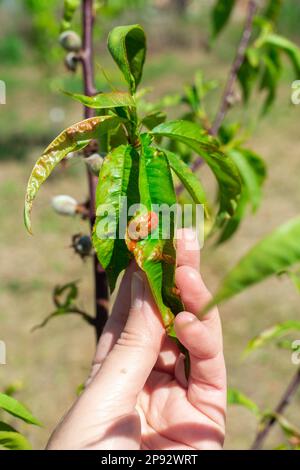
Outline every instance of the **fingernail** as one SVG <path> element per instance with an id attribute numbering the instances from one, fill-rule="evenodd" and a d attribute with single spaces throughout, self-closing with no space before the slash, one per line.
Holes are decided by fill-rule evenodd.
<path id="1" fill-rule="evenodd" d="M 135 272 L 132 277 L 131 292 L 131 307 L 135 309 L 141 309 L 144 301 L 144 296 L 145 288 L 143 279 L 139 273 Z"/>

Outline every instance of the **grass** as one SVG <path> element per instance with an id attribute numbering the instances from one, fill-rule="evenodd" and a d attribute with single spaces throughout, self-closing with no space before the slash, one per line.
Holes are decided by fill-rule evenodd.
<path id="1" fill-rule="evenodd" d="M 0 185 L 1 244 L 0 285 L 0 339 L 7 342 L 8 365 L 2 367 L 2 387 L 18 379 L 24 384 L 17 397 L 29 405 L 34 413 L 45 425 L 41 430 L 21 425 L 35 448 L 43 448 L 53 428 L 75 398 L 77 386 L 85 380 L 94 351 L 94 332 L 77 317 L 56 318 L 45 329 L 30 333 L 31 328 L 53 310 L 51 292 L 55 285 L 79 279 L 80 306 L 90 313 L 93 309 L 93 290 L 90 261 L 83 263 L 70 247 L 72 233 L 88 233 L 88 225 L 78 219 L 57 217 L 50 208 L 51 196 L 58 194 L 69 194 L 83 201 L 88 193 L 83 163 L 71 160 L 69 168 L 59 167 L 41 190 L 33 212 L 34 237 L 29 237 L 23 228 L 22 213 L 24 190 L 31 167 L 42 149 L 61 128 L 81 118 L 81 106 L 56 93 L 59 88 L 80 90 L 79 76 L 66 76 L 60 68 L 56 78 L 50 77 L 33 63 L 17 68 L 12 65 L 6 67 L 5 76 L 9 84 L 10 99 L 1 131 L 1 154 L 5 155 L 1 162 Z M 258 121 L 258 98 L 254 98 L 250 107 L 243 111 L 233 111 L 230 119 L 242 118 L 253 123 L 254 136 L 249 144 L 267 160 L 269 175 L 264 191 L 264 202 L 256 215 L 250 215 L 235 238 L 218 249 L 207 244 L 202 254 L 202 273 L 209 287 L 214 291 L 223 276 L 245 251 L 270 230 L 298 213 L 300 201 L 299 182 L 299 163 L 297 109 L 289 104 L 290 94 L 290 77 L 287 73 L 282 83 L 278 101 L 267 119 Z M 272 279 L 234 299 L 221 307 L 224 332 L 224 343 L 229 383 L 247 394 L 263 408 L 271 408 L 275 405 L 294 370 L 288 353 L 270 346 L 242 361 L 241 356 L 248 341 L 260 331 L 278 321 L 298 316 L 299 296 L 286 279 Z M 220 96 L 231 53 L 222 39 L 218 44 L 216 54 L 209 55 L 199 47 L 190 47 L 188 55 L 185 49 L 158 50 L 150 56 L 145 72 L 144 86 L 152 85 L 155 91 L 150 95 L 155 97 L 177 90 L 184 84 L 189 82 L 200 65 L 207 78 L 219 79 L 220 86 L 217 91 Z M 253 438 L 256 425 L 255 420 L 246 410 L 230 407 L 228 416 L 226 448 L 248 448 Z M 49 123 L 49 108 L 60 106 L 65 110 L 64 123 Z M 105 58 L 101 64 L 106 66 L 114 83 L 120 84 L 120 78 L 109 59 Z M 299 394 L 287 413 L 296 424 L 299 419 Z M 212 188 L 209 172 L 205 167 L 202 174 L 208 188 Z M 268 447 L 281 439 L 276 430 L 270 437 Z M 19 145 L 15 135 L 17 131 L 25 140 L 25 145 Z M 103 76 L 97 70 L 99 90 L 104 85 Z M 150 43 L 155 45 L 156 31 L 150 31 Z M 210 100 L 209 108 L 215 110 L 216 97 Z"/>

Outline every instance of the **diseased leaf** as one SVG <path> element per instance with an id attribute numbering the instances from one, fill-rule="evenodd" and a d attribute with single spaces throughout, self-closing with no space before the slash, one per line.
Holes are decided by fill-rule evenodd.
<path id="1" fill-rule="evenodd" d="M 110 33 L 108 37 L 108 48 L 111 54 L 124 76 L 129 86 L 131 93 L 135 93 L 137 87 L 141 80 L 146 53 L 146 39 L 144 31 L 140 25 L 130 25 L 128 26 L 119 26 L 114 28 Z"/>
<path id="2" fill-rule="evenodd" d="M 28 409 L 17 400 L 10 396 L 0 393 L 0 408 L 4 410 L 10 414 L 30 424 L 41 426 L 41 423 L 32 415 Z"/>
<path id="3" fill-rule="evenodd" d="M 295 331 L 300 331 L 300 321 L 292 320 L 288 320 L 284 322 L 278 323 L 271 327 L 266 329 L 263 331 L 249 342 L 245 350 L 245 354 L 248 354 L 253 351 L 264 346 L 271 341 L 276 339 L 281 338 L 286 335 Z"/>
<path id="4" fill-rule="evenodd" d="M 216 0 L 215 6 L 212 11 L 212 34 L 214 38 L 221 32 L 228 22 L 232 12 L 235 5 L 235 0 Z"/>
<path id="5" fill-rule="evenodd" d="M 234 162 L 229 156 L 222 153 L 219 147 L 218 141 L 210 136 L 196 124 L 188 121 L 172 121 L 160 125 L 153 129 L 151 133 L 155 136 L 164 136 L 181 142 L 185 144 L 193 150 L 205 160 L 213 172 L 218 182 L 220 191 L 220 213 L 227 212 L 231 215 L 233 215 L 237 199 L 241 191 L 241 184 L 239 172 Z"/>
<path id="6" fill-rule="evenodd" d="M 16 431 L 13 427 L 5 423 L 0 421 L 0 447 L 11 450 L 31 450 L 31 446 L 27 439 L 22 435 Z"/>
<path id="7" fill-rule="evenodd" d="M 222 284 L 212 300 L 206 307 L 203 313 L 207 312 L 215 305 L 228 299 L 255 284 L 262 281 L 271 275 L 280 273 L 300 261 L 300 246 L 299 242 L 300 234 L 300 217 L 293 219 L 282 225 L 273 232 L 258 243 L 246 254 L 224 279 Z"/>
<path id="8" fill-rule="evenodd" d="M 93 96 L 88 96 L 80 94 L 75 93 L 63 92 L 67 95 L 80 102 L 86 106 L 91 108 L 98 109 L 103 109 L 123 107 L 135 107 L 136 105 L 134 98 L 128 93 L 124 92 L 114 91 L 115 92 L 101 93 L 97 94 Z"/>
<path id="9" fill-rule="evenodd" d="M 27 186 L 24 211 L 24 220 L 27 230 L 32 234 L 31 225 L 31 211 L 33 202 L 40 187 L 48 177 L 59 162 L 71 152 L 78 151 L 86 146 L 91 140 L 99 137 L 99 135 L 107 133 L 108 130 L 116 128 L 120 122 L 119 118 L 111 116 L 101 116 L 87 119 L 68 128 L 59 135 L 46 149 L 35 165 L 30 176 Z"/>
<path id="10" fill-rule="evenodd" d="M 228 404 L 233 405 L 240 405 L 246 408 L 257 416 L 260 416 L 261 413 L 259 408 L 258 405 L 245 395 L 237 389 L 229 388 L 227 392 L 227 400 Z"/>
<path id="11" fill-rule="evenodd" d="M 108 278 L 111 291 L 114 290 L 117 278 L 121 271 L 126 268 L 130 260 L 131 256 L 126 246 L 125 239 L 125 231 L 128 220 L 125 202 L 122 198 L 127 197 L 127 207 L 129 208 L 134 204 L 139 204 L 138 177 L 138 155 L 135 149 L 129 145 L 121 145 L 108 154 L 105 158 L 100 172 L 96 195 L 96 210 L 97 215 L 93 233 L 93 244 L 100 262 L 106 271 Z M 124 222 L 124 226 L 120 226 L 120 217 Z"/>
<path id="12" fill-rule="evenodd" d="M 183 310 L 183 306 L 178 296 L 174 291 L 175 283 L 174 279 L 176 262 L 176 255 L 174 243 L 174 235 L 176 211 L 176 197 L 172 179 L 171 171 L 166 157 L 164 153 L 150 146 L 151 142 L 151 138 L 146 134 L 141 135 L 142 145 L 140 160 L 139 188 L 140 192 L 140 202 L 150 211 L 156 212 L 158 217 L 158 225 L 154 231 L 150 233 L 148 237 L 138 241 L 134 250 L 135 258 L 138 264 L 145 272 L 155 300 L 160 311 L 165 325 L 168 329 L 171 326 L 174 315 Z"/>
<path id="13" fill-rule="evenodd" d="M 198 177 L 191 170 L 177 155 L 172 152 L 165 150 L 160 149 L 165 153 L 168 160 L 169 164 L 171 168 L 176 174 L 186 189 L 189 193 L 196 204 L 201 204 L 205 205 L 207 201 L 206 198 L 205 192 Z"/>

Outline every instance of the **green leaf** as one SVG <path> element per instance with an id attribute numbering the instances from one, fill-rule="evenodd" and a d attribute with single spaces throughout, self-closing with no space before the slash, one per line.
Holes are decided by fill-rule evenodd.
<path id="1" fill-rule="evenodd" d="M 259 75 L 259 70 L 260 70 L 259 66 L 254 66 L 252 62 L 251 64 L 246 54 L 246 56 L 243 63 L 238 72 L 238 80 L 240 84 L 242 90 L 243 98 L 244 103 L 248 103 L 250 96 L 256 80 Z"/>
<path id="2" fill-rule="evenodd" d="M 45 327 L 52 319 L 62 316 L 71 314 L 78 315 L 85 321 L 90 325 L 95 326 L 95 319 L 91 316 L 77 307 L 75 306 L 71 306 L 64 308 L 60 308 L 50 314 L 44 318 L 44 319 L 41 323 L 34 326 L 31 330 L 32 332 Z"/>
<path id="3" fill-rule="evenodd" d="M 287 54 L 291 61 L 294 67 L 296 76 L 299 77 L 300 73 L 300 48 L 295 44 L 291 41 L 284 37 L 276 34 L 270 34 L 265 36 L 262 42 L 262 45 L 274 46 L 280 49 Z"/>
<path id="4" fill-rule="evenodd" d="M 125 234 L 126 226 L 120 228 L 119 221 L 122 216 L 127 224 L 127 215 L 124 214 L 125 207 L 123 198 L 127 196 L 127 207 L 139 203 L 138 180 L 138 155 L 135 149 L 129 145 L 121 145 L 106 156 L 100 172 L 96 195 L 96 205 L 97 215 L 93 233 L 93 244 L 100 262 L 106 271 L 108 278 L 111 291 L 114 290 L 117 278 L 121 271 L 126 268 L 130 260 L 131 256 L 126 246 L 125 239 Z M 123 230 L 119 236 L 119 229 Z"/>
<path id="5" fill-rule="evenodd" d="M 225 145 L 230 144 L 231 147 L 232 145 L 232 141 L 238 140 L 237 136 L 239 132 L 241 127 L 240 123 L 236 122 L 233 122 L 229 124 L 222 124 L 220 127 L 218 134 L 221 144 L 227 146 Z"/>
<path id="6" fill-rule="evenodd" d="M 249 201 L 249 197 L 247 191 L 243 189 L 239 199 L 233 216 L 226 220 L 219 238 L 217 244 L 223 243 L 230 239 L 235 233 L 238 229 L 245 215 L 247 206 Z"/>
<path id="7" fill-rule="evenodd" d="M 240 172 L 243 182 L 252 205 L 254 211 L 259 207 L 262 195 L 261 187 L 266 175 L 266 170 L 265 165 L 262 159 L 256 154 L 250 150 L 242 148 L 237 148 L 229 151 L 229 155 L 234 161 Z"/>
<path id="8" fill-rule="evenodd" d="M 0 421 L 0 447 L 11 450 L 31 450 L 31 446 L 27 439 L 22 435 L 16 431 L 13 427 L 5 423 Z"/>
<path id="9" fill-rule="evenodd" d="M 156 229 L 156 234 L 152 233 L 146 238 L 138 241 L 134 254 L 139 265 L 145 272 L 155 300 L 160 311 L 165 325 L 167 328 L 171 326 L 174 315 L 183 310 L 183 306 L 178 296 L 174 291 L 175 283 L 174 279 L 176 263 L 176 254 L 174 244 L 174 237 L 176 210 L 176 197 L 171 172 L 168 161 L 164 153 L 150 146 L 151 138 L 146 134 L 141 135 L 142 145 L 140 160 L 140 172 L 139 179 L 140 201 L 149 211 L 160 210 L 158 227 Z M 169 220 L 165 217 L 169 214 Z M 164 212 L 164 207 L 168 211 Z"/>
<path id="10" fill-rule="evenodd" d="M 91 108 L 98 109 L 104 109 L 122 107 L 135 107 L 136 105 L 134 98 L 130 94 L 125 92 L 121 92 L 117 91 L 105 93 L 100 93 L 93 96 L 88 96 L 80 94 L 71 93 L 64 91 L 64 95 L 65 94 L 80 102 L 86 106 Z"/>
<path id="11" fill-rule="evenodd" d="M 110 33 L 108 37 L 108 48 L 111 54 L 124 76 L 129 86 L 131 93 L 135 93 L 137 87 L 141 80 L 146 53 L 146 39 L 144 31 L 140 25 L 130 25 L 128 26 L 119 26 L 114 28 Z"/>
<path id="12" fill-rule="evenodd" d="M 300 218 L 295 218 L 282 225 L 252 248 L 240 261 L 225 278 L 221 286 L 212 300 L 204 310 L 204 314 L 208 311 L 215 305 L 239 293 L 245 289 L 257 283 L 262 281 L 271 275 L 280 273 L 289 267 L 300 261 L 300 246 L 299 242 L 300 234 Z"/>
<path id="13" fill-rule="evenodd" d="M 255 47 L 249 46 L 246 51 L 246 57 L 252 67 L 255 68 L 259 67 L 260 61 L 260 51 L 259 49 Z"/>
<path id="14" fill-rule="evenodd" d="M 226 25 L 230 18 L 232 12 L 235 5 L 235 0 L 217 0 L 212 11 L 212 34 L 214 38 L 221 32 Z"/>
<path id="15" fill-rule="evenodd" d="M 0 393 L 0 408 L 4 410 L 10 414 L 30 424 L 41 426 L 41 423 L 32 415 L 28 409 L 17 400 L 10 396 Z"/>
<path id="16" fill-rule="evenodd" d="M 16 381 L 7 385 L 4 389 L 4 393 L 5 395 L 14 396 L 15 394 L 23 389 L 23 382 L 21 381 Z"/>
<path id="17" fill-rule="evenodd" d="M 56 306 L 56 307 L 61 308 L 66 308 L 70 307 L 78 296 L 78 289 L 77 285 L 78 281 L 75 281 L 62 285 L 55 286 L 53 294 L 53 299 Z"/>
<path id="18" fill-rule="evenodd" d="M 264 346 L 271 341 L 282 337 L 292 332 L 296 331 L 300 331 L 300 321 L 292 320 L 288 320 L 284 322 L 278 323 L 271 327 L 266 329 L 263 331 L 249 342 L 245 350 L 245 354 L 248 354 L 253 351 Z"/>
<path id="19" fill-rule="evenodd" d="M 166 113 L 165 113 L 161 111 L 153 111 L 147 115 L 142 119 L 141 124 L 145 126 L 148 130 L 151 130 L 158 125 L 162 123 L 166 120 Z"/>
<path id="20" fill-rule="evenodd" d="M 196 204 L 201 204 L 205 205 L 207 202 L 205 192 L 198 178 L 186 164 L 175 154 L 167 150 L 162 150 L 165 154 L 168 160 L 169 164 L 171 168 L 176 174 L 186 189 L 189 193 Z"/>
<path id="21" fill-rule="evenodd" d="M 282 339 L 278 341 L 277 340 L 276 345 L 278 348 L 288 350 L 294 352 L 300 352 L 300 343 L 298 346 L 297 341 L 297 340 L 294 341 L 290 339 Z"/>
<path id="22" fill-rule="evenodd" d="M 245 395 L 237 389 L 229 388 L 227 394 L 227 400 L 228 404 L 233 405 L 240 405 L 246 408 L 257 416 L 260 416 L 261 413 L 259 408 L 258 405 Z"/>
<path id="23" fill-rule="evenodd" d="M 78 151 L 88 145 L 91 140 L 96 138 L 100 135 L 108 132 L 108 130 L 116 128 L 120 122 L 119 118 L 108 116 L 100 116 L 87 119 L 68 128 L 61 133 L 46 149 L 36 163 L 33 169 L 28 182 L 25 199 L 24 216 L 25 225 L 28 231 L 32 234 L 31 223 L 31 211 L 33 202 L 40 187 L 60 161 L 64 158 L 71 152 Z"/>
<path id="24" fill-rule="evenodd" d="M 95 319 L 81 309 L 77 307 L 75 301 L 78 297 L 78 292 L 77 281 L 73 281 L 64 285 L 55 286 L 53 293 L 53 301 L 56 307 L 55 311 L 45 317 L 43 321 L 39 324 L 35 325 L 31 330 L 32 331 L 42 328 L 46 326 L 50 320 L 57 317 L 62 316 L 69 314 L 76 314 L 82 317 L 87 323 L 91 325 L 95 325 Z"/>
<path id="25" fill-rule="evenodd" d="M 278 19 L 281 11 L 283 0 L 269 0 L 267 4 L 264 13 L 263 11 L 263 16 L 268 19 L 274 22 L 276 22 Z"/>
<path id="26" fill-rule="evenodd" d="M 213 172 L 218 182 L 220 191 L 220 213 L 227 212 L 231 215 L 233 215 L 237 199 L 241 191 L 241 184 L 239 172 L 234 162 L 231 157 L 222 153 L 219 147 L 218 141 L 207 134 L 207 132 L 200 128 L 194 123 L 187 121 L 172 121 L 160 125 L 153 129 L 151 133 L 155 136 L 164 136 L 181 142 L 185 144 L 201 156 L 209 166 Z"/>
<path id="27" fill-rule="evenodd" d="M 262 60 L 265 66 L 264 74 L 263 74 L 260 86 L 260 90 L 267 90 L 267 96 L 262 111 L 264 115 L 268 112 L 276 97 L 277 89 L 279 82 L 281 74 L 282 67 L 281 66 L 280 57 L 277 50 L 271 47 L 269 54 L 263 55 Z"/>

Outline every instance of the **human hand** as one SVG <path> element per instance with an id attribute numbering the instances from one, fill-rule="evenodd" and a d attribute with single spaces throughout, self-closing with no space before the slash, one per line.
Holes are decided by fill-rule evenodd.
<path id="1" fill-rule="evenodd" d="M 55 430 L 48 444 L 47 449 L 90 449 L 99 450 L 128 449 L 183 450 L 222 449 L 225 431 L 226 395 L 226 373 L 223 353 L 221 323 L 216 307 L 200 322 L 195 316 L 210 299 L 210 295 L 199 274 L 200 254 L 197 241 L 191 242 L 191 231 L 184 229 L 177 241 L 177 258 L 176 283 L 186 310 L 175 318 L 175 328 L 178 338 L 190 353 L 191 367 L 188 382 L 185 377 L 183 356 L 179 351 L 174 341 L 167 337 L 147 282 L 141 271 L 132 263 L 124 275 L 114 307 L 99 342 L 90 377 L 85 389 Z"/>

